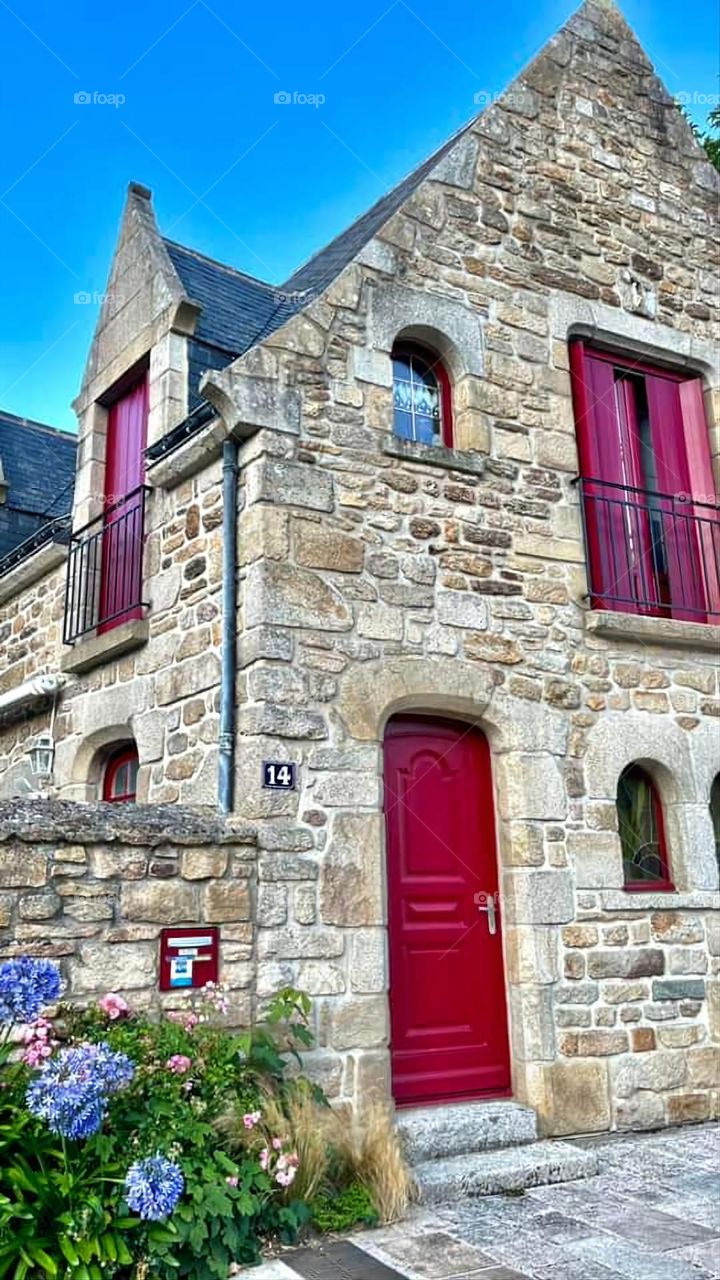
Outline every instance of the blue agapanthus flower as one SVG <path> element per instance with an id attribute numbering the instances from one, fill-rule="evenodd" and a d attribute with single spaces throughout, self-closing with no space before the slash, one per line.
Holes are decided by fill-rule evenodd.
<path id="1" fill-rule="evenodd" d="M 0 964 L 0 1023 L 30 1023 L 36 1020 L 44 1007 L 58 998 L 61 990 L 61 981 L 58 966 L 51 961 L 25 956 Z"/>
<path id="2" fill-rule="evenodd" d="M 63 1049 L 54 1057 L 48 1059 L 27 1089 L 26 1102 L 31 1113 L 46 1122 L 51 1130 L 60 1136 L 74 1140 L 90 1137 L 100 1129 L 105 1115 L 108 1098 L 129 1084 L 134 1074 L 134 1066 L 125 1054 L 113 1051 L 106 1042 L 95 1044 L 84 1044 Z"/>
<path id="3" fill-rule="evenodd" d="M 177 1164 L 158 1153 L 135 1163 L 129 1168 L 125 1180 L 125 1195 L 129 1208 L 143 1219 L 153 1221 L 162 1221 L 172 1214 L 184 1191 L 184 1180 L 182 1172 Z"/>

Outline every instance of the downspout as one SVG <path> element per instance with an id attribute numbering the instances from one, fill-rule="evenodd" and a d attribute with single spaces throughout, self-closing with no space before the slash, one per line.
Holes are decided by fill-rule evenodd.
<path id="1" fill-rule="evenodd" d="M 230 437 L 223 444 L 223 545 L 222 582 L 222 630 L 218 781 L 218 807 L 221 814 L 232 812 L 234 793 L 237 648 L 237 510 L 238 488 L 238 442 Z"/>

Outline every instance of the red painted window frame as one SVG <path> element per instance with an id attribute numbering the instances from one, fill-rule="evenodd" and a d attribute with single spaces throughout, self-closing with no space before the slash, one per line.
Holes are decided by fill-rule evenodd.
<path id="1" fill-rule="evenodd" d="M 631 769 L 642 776 L 649 787 L 653 812 L 658 839 L 659 854 L 663 875 L 655 880 L 625 880 L 625 869 L 623 860 L 624 891 L 633 892 L 675 892 L 675 887 L 671 872 L 662 801 L 656 783 L 650 774 L 642 765 L 632 762 L 623 770 L 623 774 Z"/>
<path id="2" fill-rule="evenodd" d="M 133 745 L 128 745 L 114 752 L 108 759 L 105 766 L 103 777 L 103 800 L 112 803 L 136 803 L 137 791 L 119 795 L 113 795 L 113 783 L 119 771 L 126 763 L 139 763 L 137 748 Z"/>
<path id="3" fill-rule="evenodd" d="M 391 355 L 391 361 L 404 355 L 414 355 L 427 363 L 437 380 L 440 393 L 441 415 L 441 433 L 443 446 L 453 449 L 453 407 L 452 386 L 447 369 L 441 357 L 430 348 L 411 340 L 400 339 L 393 344 Z"/>

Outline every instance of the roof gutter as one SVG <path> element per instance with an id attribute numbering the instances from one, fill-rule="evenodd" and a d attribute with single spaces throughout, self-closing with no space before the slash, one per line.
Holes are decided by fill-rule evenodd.
<path id="1" fill-rule="evenodd" d="M 35 677 L 13 689 L 0 694 L 0 716 L 28 709 L 34 705 L 47 699 L 56 697 L 68 682 L 68 678 L 61 674 L 49 674 Z"/>

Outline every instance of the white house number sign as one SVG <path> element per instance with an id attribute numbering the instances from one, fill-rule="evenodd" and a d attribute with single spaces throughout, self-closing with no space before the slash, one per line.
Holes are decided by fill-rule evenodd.
<path id="1" fill-rule="evenodd" d="M 295 763 L 266 761 L 262 765 L 262 783 L 264 788 L 282 790 L 294 790 L 296 786 L 296 771 L 297 767 Z"/>

